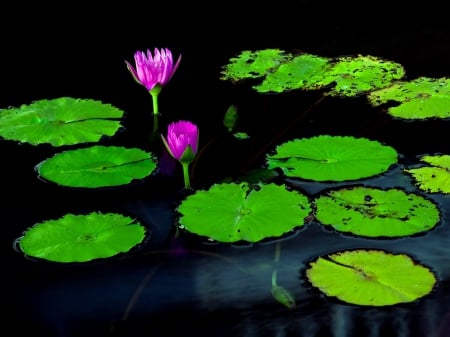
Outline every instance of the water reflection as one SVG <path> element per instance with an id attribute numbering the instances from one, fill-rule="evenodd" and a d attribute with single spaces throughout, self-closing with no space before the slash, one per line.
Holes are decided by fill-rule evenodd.
<path id="1" fill-rule="evenodd" d="M 355 238 L 324 229 L 320 224 L 313 222 L 295 234 L 279 241 L 248 245 L 224 245 L 196 239 L 184 242 L 184 254 L 174 254 L 169 250 L 144 248 L 134 255 L 111 260 L 75 266 L 37 266 L 34 261 L 21 262 L 21 268 L 36 269 L 36 274 L 28 274 L 29 278 L 22 278 L 16 286 L 21 292 L 15 294 L 15 303 L 21 308 L 21 312 L 36 321 L 43 330 L 49 329 L 48 335 L 75 336 L 91 332 L 98 336 L 124 336 L 146 332 L 153 336 L 171 336 L 182 333 L 186 336 L 252 336 L 349 337 L 358 336 L 383 337 L 387 336 L 406 337 L 424 336 L 445 337 L 448 330 L 450 291 L 448 285 L 450 258 L 447 252 L 450 240 L 446 222 L 429 233 L 416 237 L 384 240 Z M 371 308 L 349 305 L 325 296 L 305 281 L 303 273 L 308 260 L 334 251 L 353 248 L 376 248 L 408 254 L 433 267 L 441 280 L 437 289 L 430 295 L 413 303 L 382 308 Z M 148 202 L 144 208 L 141 204 L 128 206 L 155 228 L 154 234 L 159 238 L 168 237 L 173 219 L 170 209 L 174 205 Z M 274 300 L 271 294 L 271 275 L 276 266 L 278 271 L 278 283 L 292 293 L 297 303 L 296 309 L 289 310 Z M 277 243 L 281 248 L 279 262 L 273 264 Z M 448 198 L 435 198 L 441 203 L 448 202 Z M 177 320 L 170 324 L 167 319 Z M 447 212 L 443 218 L 449 219 Z"/>

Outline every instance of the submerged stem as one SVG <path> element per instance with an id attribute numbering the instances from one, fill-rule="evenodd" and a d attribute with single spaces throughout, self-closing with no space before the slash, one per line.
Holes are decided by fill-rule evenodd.
<path id="1" fill-rule="evenodd" d="M 153 114 L 153 133 L 157 133 L 159 129 L 159 114 Z"/>
<path id="2" fill-rule="evenodd" d="M 156 137 L 158 133 L 159 129 L 159 117 L 158 98 L 158 93 L 151 93 L 153 106 L 153 131 L 151 139 L 154 140 Z"/>
<path id="3" fill-rule="evenodd" d="M 159 125 L 158 114 L 153 114 L 153 128 L 152 132 L 150 136 L 150 143 L 153 144 L 159 143 L 160 141 Z"/>

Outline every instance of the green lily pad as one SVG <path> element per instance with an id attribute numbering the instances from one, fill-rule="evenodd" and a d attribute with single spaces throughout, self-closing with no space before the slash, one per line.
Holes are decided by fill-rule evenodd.
<path id="1" fill-rule="evenodd" d="M 305 53 L 295 57 L 287 62 L 279 66 L 275 71 L 269 72 L 263 82 L 259 85 L 252 87 L 259 92 L 285 92 L 296 89 L 309 90 L 316 90 L 324 87 L 330 83 L 324 84 L 322 79 L 331 66 L 331 58 L 321 57 L 314 55 Z"/>
<path id="2" fill-rule="evenodd" d="M 309 264 L 306 275 L 311 284 L 327 296 L 336 298 L 344 302 L 357 305 L 379 307 L 413 302 L 431 293 L 437 282 L 435 274 L 427 267 L 414 260 L 409 256 L 404 254 L 393 254 L 379 250 L 359 250 L 337 252 L 317 259 Z"/>
<path id="3" fill-rule="evenodd" d="M 275 69 L 281 64 L 292 57 L 292 56 L 279 49 L 265 49 L 263 50 L 251 51 L 247 50 L 243 51 L 235 57 L 231 58 L 229 63 L 223 67 L 221 74 L 221 80 L 229 80 L 236 82 L 245 79 L 252 79 L 265 76 L 270 70 Z"/>
<path id="4" fill-rule="evenodd" d="M 278 49 L 252 51 L 244 51 L 237 57 L 230 59 L 230 63 L 223 67 L 221 79 L 236 82 L 243 79 L 254 78 L 263 78 L 262 83 L 252 87 L 259 92 L 284 92 L 296 89 L 313 90 L 332 87 L 328 94 L 332 96 L 341 96 L 352 97 L 391 85 L 393 81 L 401 79 L 406 74 L 402 65 L 382 58 L 369 55 L 343 56 L 332 58 L 323 57 L 307 53 L 301 53 L 295 56 Z"/>
<path id="5" fill-rule="evenodd" d="M 413 177 L 415 185 L 419 187 L 422 190 L 429 193 L 437 193 L 450 194 L 450 155 L 426 155 L 421 157 L 421 161 L 429 164 L 432 166 L 426 166 L 408 169 L 404 169 L 405 172 Z"/>
<path id="6" fill-rule="evenodd" d="M 55 147 L 90 142 L 98 142 L 103 136 L 112 136 L 121 128 L 121 119 L 124 112 L 109 104 L 89 99 L 77 99 L 69 97 L 62 97 L 50 100 L 43 99 L 27 105 L 0 110 L 0 137 L 9 140 L 29 143 L 33 145 L 48 143 Z"/>
<path id="7" fill-rule="evenodd" d="M 317 181 L 344 181 L 355 180 L 369 177 L 386 172 L 391 166 L 397 163 L 398 159 L 398 154 L 393 148 L 375 141 L 363 138 L 356 138 L 348 136 L 337 136 L 322 135 L 314 137 L 292 140 L 277 146 L 274 154 L 268 154 L 266 157 L 266 164 L 269 169 L 280 168 L 286 177 L 307 179 Z"/>
<path id="8" fill-rule="evenodd" d="M 150 175 L 157 168 L 157 162 L 154 155 L 137 148 L 129 148 L 121 147 L 96 145 L 91 147 L 66 151 L 58 153 L 51 157 L 36 165 L 35 169 L 39 176 L 44 179 L 62 186 L 92 188 L 116 186 L 127 184 L 135 180 L 142 179 Z"/>
<path id="9" fill-rule="evenodd" d="M 399 81 L 391 86 L 371 92 L 367 97 L 369 101 L 374 107 L 391 101 L 400 103 L 395 106 L 387 108 L 387 112 L 393 117 L 410 120 L 415 120 L 431 118 L 440 118 L 445 119 L 450 117 L 450 78 L 434 78 L 420 77 L 411 81 Z"/>
<path id="10" fill-rule="evenodd" d="M 146 228 L 134 219 L 120 214 L 111 213 L 103 214 L 94 212 L 86 215 L 67 214 L 59 219 L 46 221 L 36 224 L 25 231 L 22 237 L 17 240 L 18 247 L 27 256 L 55 262 L 87 262 L 95 259 L 108 258 L 128 251 L 143 241 L 146 235 Z"/>
<path id="11" fill-rule="evenodd" d="M 315 218 L 324 225 L 329 225 L 338 231 L 368 237 L 401 237 L 427 231 L 435 227 L 440 219 L 440 212 L 435 203 L 417 194 L 407 192 L 395 188 L 384 190 L 368 187 L 357 186 L 328 191 L 328 193 L 317 197 L 314 201 L 316 207 Z"/>
<path id="12" fill-rule="evenodd" d="M 370 55 L 365 56 L 360 55 L 356 56 L 343 56 L 337 57 L 334 61 L 334 66 L 323 76 L 322 85 L 327 85 L 335 82 L 334 87 L 329 92 L 329 96 L 339 96 L 352 97 L 378 89 L 386 87 L 391 85 L 393 81 L 401 79 L 405 74 L 405 70 L 401 64 Z"/>
<path id="13" fill-rule="evenodd" d="M 288 190 L 285 186 L 273 184 L 259 184 L 254 186 L 244 182 L 239 184 L 231 183 L 215 184 L 207 190 L 199 190 L 185 198 L 176 209 L 181 214 L 178 221 L 180 226 L 189 232 L 221 242 L 236 242 L 240 241 L 257 242 L 267 238 L 279 237 L 305 224 L 305 220 L 312 210 L 308 197 L 298 192 Z"/>

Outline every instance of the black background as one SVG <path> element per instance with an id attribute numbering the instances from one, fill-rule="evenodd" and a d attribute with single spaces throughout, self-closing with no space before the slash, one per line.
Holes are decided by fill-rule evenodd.
<path id="1" fill-rule="evenodd" d="M 372 1 L 362 3 L 358 1 L 300 1 L 271 3 L 210 2 L 206 3 L 187 2 L 179 3 L 159 2 L 143 3 L 139 2 L 73 1 L 68 2 L 38 1 L 27 4 L 16 2 L 4 6 L 1 20 L 2 36 L 1 69 L 2 91 L 0 97 L 0 107 L 18 106 L 40 99 L 67 96 L 96 99 L 115 105 L 126 112 L 126 140 L 136 144 L 144 142 L 151 129 L 151 98 L 144 88 L 136 84 L 126 68 L 124 60 L 133 61 L 134 51 L 156 48 L 170 48 L 175 57 L 182 53 L 182 62 L 175 76 L 159 97 L 163 125 L 178 119 L 189 119 L 200 125 L 203 145 L 216 134 L 216 127 L 221 127 L 223 113 L 230 104 L 254 106 L 242 113 L 242 128 L 264 135 L 280 128 L 290 120 L 289 113 L 298 113 L 300 101 L 306 106 L 312 101 L 304 101 L 301 91 L 271 98 L 270 107 L 277 110 L 264 116 L 257 105 L 261 100 L 250 90 L 240 93 L 229 84 L 219 80 L 221 68 L 234 56 L 244 50 L 279 48 L 288 52 L 301 51 L 328 57 L 362 54 L 385 58 L 404 65 L 407 79 L 447 76 L 450 68 L 449 26 L 442 3 L 434 1 L 414 5 L 410 2 Z M 393 129 L 381 140 L 389 142 L 403 132 L 409 132 L 423 142 L 442 144 L 445 138 L 433 138 L 444 133 L 440 125 L 424 128 Z M 345 110 L 350 113 L 351 107 L 333 101 L 330 106 L 336 105 L 333 112 Z M 352 115 L 341 114 L 340 125 L 346 127 L 351 124 Z M 326 123 L 328 117 L 317 114 L 317 118 Z M 354 99 L 354 111 L 358 109 L 358 101 Z M 401 152 L 408 148 L 407 142 Z M 419 150 L 428 151 L 426 146 Z"/>

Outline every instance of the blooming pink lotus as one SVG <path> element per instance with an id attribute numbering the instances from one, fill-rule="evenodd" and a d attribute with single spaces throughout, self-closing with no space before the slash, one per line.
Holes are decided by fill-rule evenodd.
<path id="1" fill-rule="evenodd" d="M 162 137 L 164 143 L 168 151 L 172 157 L 179 161 L 186 159 L 190 162 L 194 159 L 198 149 L 198 142 L 199 134 L 198 127 L 194 123 L 187 121 L 180 121 L 169 124 L 168 129 L 167 138 Z M 184 158 L 187 156 L 189 158 Z"/>
<path id="2" fill-rule="evenodd" d="M 170 50 L 166 48 L 161 49 L 155 48 L 153 55 L 148 48 L 147 52 L 141 51 L 136 51 L 134 55 L 135 63 L 135 67 L 132 66 L 130 62 L 125 61 L 128 69 L 136 81 L 147 89 L 152 96 L 153 106 L 153 114 L 154 118 L 152 138 L 153 140 L 159 133 L 159 125 L 158 118 L 159 112 L 158 101 L 158 97 L 162 89 L 170 80 L 179 66 L 181 59 L 181 54 L 174 65 L 172 54 Z"/>
<path id="3" fill-rule="evenodd" d="M 160 91 L 170 80 L 179 66 L 181 59 L 181 54 L 174 65 L 172 53 L 169 49 L 165 48 L 159 49 L 155 47 L 153 56 L 148 48 L 147 52 L 141 51 L 136 51 L 134 55 L 135 63 L 135 67 L 132 66 L 130 62 L 125 61 L 128 69 L 136 81 L 147 89 L 149 92 L 158 94 Z"/>
<path id="4" fill-rule="evenodd" d="M 167 136 L 160 135 L 166 148 L 170 155 L 182 164 L 185 184 L 186 189 L 190 189 L 190 182 L 188 168 L 190 164 L 194 159 L 198 150 L 199 130 L 196 124 L 189 121 L 180 120 L 180 121 L 169 124 L 168 129 Z"/>

